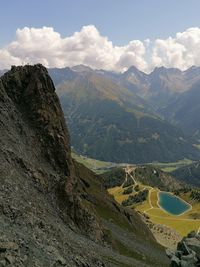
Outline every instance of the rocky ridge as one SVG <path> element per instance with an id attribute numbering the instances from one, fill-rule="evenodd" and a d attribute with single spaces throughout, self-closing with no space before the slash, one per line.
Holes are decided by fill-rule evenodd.
<path id="1" fill-rule="evenodd" d="M 54 175 L 56 174 L 44 178 L 42 174 L 44 170 L 36 177 L 47 192 L 53 192 L 59 206 L 63 211 L 62 213 L 66 220 L 77 223 L 77 226 L 82 225 L 79 228 L 83 229 L 84 225 L 81 220 L 85 215 L 79 213 L 84 211 L 84 208 L 80 206 L 79 196 L 77 192 L 77 177 L 75 177 L 74 168 L 72 161 L 70 147 L 69 134 L 64 119 L 60 103 L 55 93 L 55 89 L 52 81 L 48 75 L 46 69 L 40 65 L 35 66 L 18 67 L 13 67 L 10 72 L 6 73 L 2 78 L 2 86 L 6 92 L 10 100 L 12 100 L 16 108 L 22 114 L 22 118 L 28 126 L 30 131 L 34 129 L 36 135 L 29 139 L 35 143 L 35 152 L 37 151 L 40 156 L 45 158 L 50 165 L 53 171 L 59 174 L 59 178 Z M 27 162 L 23 162 L 28 171 L 32 171 L 31 166 L 26 166 Z M 94 232 L 86 226 L 86 231 Z M 68 203 L 63 206 L 63 202 Z M 77 216 L 79 219 L 75 220 Z M 23 133 L 23 128 L 21 130 Z"/>
<path id="2" fill-rule="evenodd" d="M 119 266 L 168 266 L 168 262 L 163 249 L 158 245 L 138 214 L 120 207 L 106 192 L 96 176 L 89 170 L 73 161 L 71 156 L 69 135 L 59 101 L 55 93 L 55 89 L 51 79 L 43 66 L 39 64 L 34 66 L 14 67 L 0 78 L 0 129 L 1 133 L 0 146 L 0 177 L 1 181 L 0 194 L 0 266 L 30 267 L 55 266 L 64 266 L 73 267 L 77 266 L 88 267 Z"/>

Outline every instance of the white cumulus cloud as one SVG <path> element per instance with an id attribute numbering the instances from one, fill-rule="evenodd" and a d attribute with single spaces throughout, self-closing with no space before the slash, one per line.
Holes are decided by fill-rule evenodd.
<path id="1" fill-rule="evenodd" d="M 51 27 L 35 28 L 30 28 L 26 27 L 22 29 L 17 29 L 15 40 L 0 50 L 0 69 L 8 68 L 12 65 L 18 65 L 28 63 L 30 64 L 41 63 L 48 67 L 63 67 L 84 64 L 97 69 L 105 69 L 109 70 L 122 71 L 133 65 L 142 70 L 148 72 L 157 66 L 173 67 L 177 67 L 181 69 L 185 69 L 193 65 L 200 65 L 200 28 L 190 28 L 183 32 L 177 33 L 174 38 L 170 37 L 166 39 L 158 39 L 154 41 L 148 39 L 143 41 L 139 40 L 133 40 L 123 46 L 116 46 L 106 37 L 101 35 L 94 25 L 83 26 L 81 30 L 76 32 L 72 36 L 63 37 Z"/>
<path id="2" fill-rule="evenodd" d="M 151 63 L 153 66 L 177 67 L 181 69 L 186 69 L 193 65 L 200 66 L 200 28 L 190 28 L 185 31 L 176 34 L 175 38 L 170 37 L 164 40 L 158 39 L 154 42 L 152 53 L 152 59 Z"/>
<path id="3" fill-rule="evenodd" d="M 35 28 L 26 28 L 16 30 L 16 40 L 12 42 L 0 51 L 0 68 L 8 67 L 12 64 L 17 64 L 28 63 L 32 64 L 40 62 L 47 67 L 59 67 L 72 66 L 80 64 L 84 64 L 96 69 L 122 70 L 132 65 L 136 65 L 140 69 L 146 69 L 146 63 L 144 59 L 145 51 L 145 46 L 141 41 L 137 40 L 131 41 L 128 45 L 120 47 L 113 45 L 111 41 L 109 41 L 107 37 L 101 36 L 95 26 L 90 25 L 88 26 L 84 26 L 79 32 L 75 32 L 72 36 L 62 38 L 60 34 L 50 27 L 45 27 L 37 29 Z"/>

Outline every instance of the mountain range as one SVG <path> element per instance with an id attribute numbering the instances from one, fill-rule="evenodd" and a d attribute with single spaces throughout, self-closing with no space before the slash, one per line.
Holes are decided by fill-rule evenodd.
<path id="1" fill-rule="evenodd" d="M 200 68 L 196 67 L 192 67 L 185 71 L 173 68 L 168 69 L 163 67 L 157 68 L 149 74 L 142 72 L 133 66 L 123 73 L 119 73 L 102 70 L 95 70 L 83 65 L 70 68 L 56 69 L 49 69 L 48 71 L 56 86 L 56 91 L 60 99 L 67 123 L 68 123 L 71 134 L 72 146 L 78 153 L 106 161 L 138 163 L 144 163 L 156 161 L 165 162 L 170 162 L 179 160 L 185 158 L 189 158 L 193 160 L 198 160 L 200 156 L 200 152 L 194 144 L 198 142 L 200 127 L 200 120 L 198 114 L 200 95 L 198 92 L 200 85 Z"/>
<path id="2" fill-rule="evenodd" d="M 185 133 L 198 138 L 199 136 L 200 125 L 198 117 L 199 102 L 200 98 L 199 92 L 200 86 L 200 67 L 194 66 L 184 71 L 174 68 L 163 68 L 165 67 L 156 68 L 148 75 L 140 71 L 134 67 L 129 68 L 128 70 L 120 75 L 117 82 L 133 91 L 138 95 L 147 100 L 154 108 L 157 114 L 182 129 Z"/>

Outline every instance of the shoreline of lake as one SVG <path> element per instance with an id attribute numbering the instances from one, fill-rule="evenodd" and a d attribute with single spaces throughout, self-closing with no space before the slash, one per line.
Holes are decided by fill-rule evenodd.
<path id="1" fill-rule="evenodd" d="M 177 196 L 176 196 L 169 192 L 163 191 L 159 191 L 157 194 L 158 198 L 157 205 L 165 212 L 171 215 L 176 216 L 180 216 L 192 209 L 192 207 L 189 203 Z"/>

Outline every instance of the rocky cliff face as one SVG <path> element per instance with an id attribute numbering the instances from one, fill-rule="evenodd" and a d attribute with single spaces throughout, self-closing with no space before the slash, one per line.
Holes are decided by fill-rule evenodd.
<path id="1" fill-rule="evenodd" d="M 57 95 L 55 93 L 55 89 L 53 83 L 46 70 L 42 65 L 34 65 L 36 66 L 16 67 L 12 67 L 11 71 L 6 73 L 1 80 L 1 86 L 4 93 L 12 103 L 17 112 L 19 112 L 22 121 L 17 123 L 24 135 L 24 140 L 27 141 L 27 146 L 24 148 L 25 152 L 28 148 L 31 154 L 33 150 L 38 158 L 45 159 L 53 170 L 57 175 L 51 174 L 49 178 L 48 175 L 40 175 L 39 179 L 43 190 L 50 193 L 57 199 L 58 206 L 62 211 L 62 217 L 70 224 L 74 224 L 82 231 L 88 234 L 92 232 L 92 236 L 96 235 L 93 231 L 93 224 L 86 224 L 86 218 L 92 216 L 81 204 L 78 191 L 77 177 L 75 177 L 74 167 L 72 161 L 71 156 L 69 134 L 65 123 L 64 118 Z M 31 158 L 25 162 L 22 157 L 22 163 L 26 166 L 27 162 L 33 165 Z M 98 223 L 95 223 L 95 231 L 98 231 Z M 41 166 L 41 172 L 44 173 L 46 168 Z M 34 133 L 30 136 L 28 136 L 27 130 Z M 95 216 L 93 216 L 93 221 L 95 221 Z M 32 171 L 32 166 L 29 170 Z M 98 233 L 98 238 L 101 238 Z"/>
<path id="2" fill-rule="evenodd" d="M 161 247 L 156 242 L 138 214 L 123 209 L 108 195 L 94 174 L 82 166 L 75 163 L 71 160 L 69 135 L 59 101 L 55 93 L 55 88 L 45 68 L 41 65 L 14 67 L 0 78 L 0 184 L 0 266 L 38 266 L 67 266 L 71 267 L 80 266 L 84 267 L 109 266 L 162 266 L 167 266 L 168 262 Z"/>
<path id="3" fill-rule="evenodd" d="M 23 118 L 29 126 L 37 131 L 37 141 L 40 142 L 44 156 L 48 159 L 50 164 L 57 170 L 68 177 L 72 176 L 72 164 L 70 152 L 69 134 L 65 124 L 59 101 L 55 93 L 55 89 L 52 81 L 49 77 L 45 68 L 41 65 L 35 65 L 37 66 L 16 67 L 12 67 L 11 71 L 6 73 L 2 78 L 2 84 L 8 96 L 13 102 L 16 108 L 23 114 Z"/>

